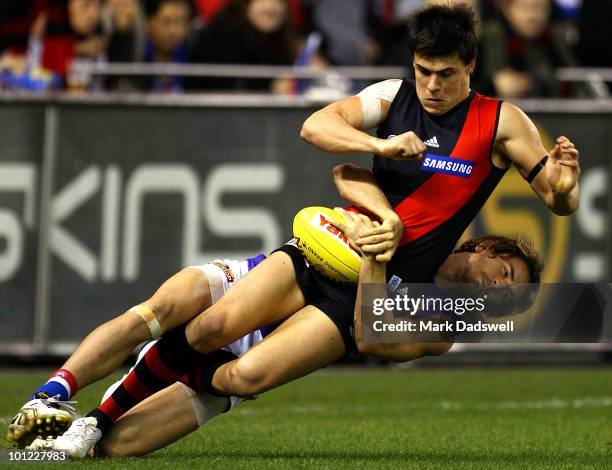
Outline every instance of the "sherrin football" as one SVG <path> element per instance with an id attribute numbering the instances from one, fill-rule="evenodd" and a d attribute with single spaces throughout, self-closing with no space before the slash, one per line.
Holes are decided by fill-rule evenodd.
<path id="1" fill-rule="evenodd" d="M 347 236 L 330 224 L 330 220 L 345 222 L 343 217 L 337 212 L 329 208 L 313 206 L 305 208 L 299 211 L 293 220 L 293 233 L 298 246 L 308 261 L 315 269 L 326 277 L 341 283 L 357 283 L 361 262 L 360 255 L 350 247 Z"/>

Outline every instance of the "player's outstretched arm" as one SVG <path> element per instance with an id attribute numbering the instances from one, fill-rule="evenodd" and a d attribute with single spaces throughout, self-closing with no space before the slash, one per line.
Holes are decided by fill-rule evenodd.
<path id="1" fill-rule="evenodd" d="M 515 106 L 509 103 L 503 103 L 501 111 L 499 125 L 495 147 L 495 153 L 515 165 L 524 178 L 529 181 L 533 190 L 556 215 L 569 215 L 577 209 L 579 204 L 579 179 L 580 175 L 579 152 L 573 143 L 565 136 L 559 137 L 551 150 L 547 152 L 541 141 L 537 128 L 525 113 Z M 548 156 L 543 167 L 541 165 L 546 154 Z"/>
<path id="2" fill-rule="evenodd" d="M 391 259 L 403 235 L 404 227 L 403 222 L 393 209 L 370 171 L 352 164 L 339 164 L 334 169 L 334 182 L 342 198 L 349 203 L 364 212 L 376 216 L 381 222 L 381 227 L 376 227 L 366 230 L 360 234 L 357 243 L 365 252 L 376 253 L 378 261 L 387 262 Z"/>

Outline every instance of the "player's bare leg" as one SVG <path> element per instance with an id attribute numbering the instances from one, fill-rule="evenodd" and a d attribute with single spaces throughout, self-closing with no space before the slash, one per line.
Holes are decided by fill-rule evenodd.
<path id="1" fill-rule="evenodd" d="M 119 419 L 99 443 L 97 448 L 101 454 L 111 457 L 140 456 L 167 446 L 198 429 L 198 421 L 192 402 L 192 393 L 181 384 L 176 383 L 164 389 L 140 403 Z"/>
<path id="2" fill-rule="evenodd" d="M 76 350 L 62 367 L 72 372 L 77 378 L 79 389 L 105 377 L 119 368 L 129 356 L 137 345 L 154 337 L 154 333 L 143 317 L 148 315 L 152 320 L 159 322 L 160 334 L 185 323 L 211 306 L 211 295 L 207 277 L 200 269 L 185 268 L 162 284 L 153 296 L 134 308 L 143 310 L 142 316 L 133 310 L 128 311 L 97 328 L 85 338 Z"/>
<path id="3" fill-rule="evenodd" d="M 296 281 L 294 268 L 290 257 L 286 253 L 280 252 L 274 254 L 250 271 L 248 275 L 240 280 L 207 311 L 196 318 L 204 322 L 210 316 L 213 324 L 220 328 L 216 330 L 224 344 L 227 338 L 236 334 L 236 339 L 262 327 L 285 319 L 303 306 L 304 297 Z M 138 395 L 141 400 L 161 389 L 177 381 L 202 360 L 201 354 L 188 344 L 185 327 L 180 327 L 169 332 L 146 354 L 155 363 L 165 364 L 162 370 L 163 379 L 159 376 L 153 381 L 139 377 L 138 370 L 151 368 L 149 361 L 143 361 L 134 371 L 130 372 L 124 382 L 98 408 L 74 423 L 69 430 L 56 440 L 57 448 L 71 449 L 71 455 L 82 457 L 91 445 L 99 440 L 102 432 L 109 428 L 118 418 L 135 404 L 129 390 Z M 140 387 L 141 380 L 147 381 L 145 388 Z M 138 392 L 132 389 L 138 387 Z"/>
<path id="4" fill-rule="evenodd" d="M 214 376 L 213 385 L 224 394 L 234 394 L 241 391 L 244 396 L 252 396 L 308 374 L 330 364 L 344 355 L 346 350 L 338 330 L 328 317 L 314 307 L 308 306 L 289 318 L 260 343 L 247 352 L 242 358 L 222 366 Z M 103 455 L 119 457 L 143 455 L 166 446 L 196 430 L 198 425 L 190 395 L 182 385 L 174 384 L 148 398 L 121 417 L 99 443 L 98 448 Z"/>
<path id="5" fill-rule="evenodd" d="M 347 351 L 339 331 L 329 317 L 313 306 L 306 306 L 284 322 L 271 334 L 241 357 L 220 367 L 215 373 L 212 382 L 213 388 L 224 395 L 249 397 L 266 391 L 306 375 L 330 364 L 341 358 Z"/>
<path id="6" fill-rule="evenodd" d="M 216 389 L 225 394 L 252 396 L 308 374 L 333 362 L 345 354 L 345 346 L 337 329 L 327 316 L 312 306 L 307 306 L 285 321 L 271 334 L 241 358 L 223 366 L 215 373 L 213 384 Z M 192 402 L 193 397 L 182 384 L 174 384 L 143 401 L 119 419 L 98 445 L 100 452 L 108 456 L 139 456 L 167 446 L 197 429 L 198 423 Z"/>
<path id="7" fill-rule="evenodd" d="M 185 328 L 180 327 L 169 332 L 146 353 L 147 360 L 139 363 L 136 367 L 100 406 L 83 418 L 76 421 L 66 433 L 54 440 L 54 448 L 68 451 L 72 457 L 82 458 L 120 416 L 136 404 L 135 395 L 141 400 L 178 380 L 204 359 L 204 355 L 195 350 L 188 342 Z M 204 314 L 200 315 L 195 319 L 206 322 L 207 317 L 212 317 L 212 325 L 216 326 L 225 346 L 228 336 L 230 342 L 260 328 L 287 318 L 303 306 L 304 297 L 296 281 L 293 263 L 286 253 L 280 252 L 274 254 L 251 271 Z M 159 365 L 161 374 L 151 376 L 147 371 Z M 214 354 L 206 357 L 212 367 L 218 359 Z M 217 355 L 230 354 L 218 350 Z M 236 335 L 234 340 L 228 335 Z"/>
<path id="8" fill-rule="evenodd" d="M 81 388 L 106 376 L 121 366 L 138 344 L 188 321 L 211 304 L 211 294 L 206 274 L 201 269 L 185 268 L 164 283 L 151 298 L 120 316 L 100 326 L 87 336 L 74 353 L 62 367 L 61 371 L 71 376 L 72 396 L 76 392 L 77 384 Z M 21 448 L 27 446 L 38 436 L 56 436 L 64 432 L 70 426 L 74 414 L 70 407 L 51 399 L 37 397 L 25 404 L 9 425 L 6 437 L 8 442 Z"/>
<path id="9" fill-rule="evenodd" d="M 204 353 L 216 351 L 250 332 L 285 319 L 304 306 L 304 297 L 297 283 L 293 264 L 290 257 L 285 252 L 276 252 L 256 267 L 217 302 L 206 311 L 190 321 L 186 328 L 186 336 L 189 343 L 196 350 Z"/>
<path id="10" fill-rule="evenodd" d="M 304 299 L 295 279 L 295 272 L 290 258 L 284 253 L 274 253 L 251 271 L 220 298 L 216 304 L 212 305 L 209 281 L 200 269 L 186 268 L 165 282 L 151 298 L 137 306 L 146 315 L 154 315 L 159 324 L 160 333 L 166 332 L 193 319 L 188 328 L 194 332 L 194 341 L 203 351 L 214 351 L 254 330 L 284 319 L 304 305 Z M 74 374 L 81 388 L 106 376 L 120 367 L 137 345 L 155 336 L 148 323 L 132 310 L 100 326 L 87 337 L 63 366 Z"/>

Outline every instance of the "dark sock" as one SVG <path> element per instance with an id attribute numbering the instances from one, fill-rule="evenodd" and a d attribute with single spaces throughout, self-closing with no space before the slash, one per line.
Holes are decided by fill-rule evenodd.
<path id="1" fill-rule="evenodd" d="M 102 411 L 98 408 L 87 414 L 87 417 L 95 417 L 97 421 L 97 428 L 100 429 L 103 435 L 106 434 L 114 422 Z"/>
<path id="2" fill-rule="evenodd" d="M 104 433 L 114 422 L 135 405 L 162 389 L 180 380 L 189 371 L 194 369 L 200 363 L 204 363 L 208 355 L 198 352 L 189 345 L 185 333 L 185 327 L 181 326 L 167 333 L 152 347 L 147 352 L 116 390 L 98 408 L 87 415 L 94 417 L 98 420 L 98 428 Z"/>
<path id="3" fill-rule="evenodd" d="M 192 370 L 187 373 L 188 383 L 186 383 L 197 392 L 202 391 L 218 396 L 225 396 L 220 394 L 213 387 L 212 382 L 214 374 L 218 368 L 227 363 L 237 359 L 237 356 L 230 352 L 223 350 L 218 350 L 208 354 L 207 353 L 205 359 Z"/>
<path id="4" fill-rule="evenodd" d="M 185 326 L 182 325 L 168 332 L 156 343 L 155 348 L 157 349 L 159 358 L 168 369 L 175 373 L 183 374 L 192 369 L 198 364 L 202 362 L 202 358 L 206 356 L 206 354 L 199 352 L 190 345 L 186 337 Z"/>

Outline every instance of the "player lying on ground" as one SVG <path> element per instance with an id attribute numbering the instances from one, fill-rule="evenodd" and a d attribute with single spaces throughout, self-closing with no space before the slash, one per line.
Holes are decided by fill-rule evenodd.
<path id="1" fill-rule="evenodd" d="M 228 402 L 206 393 L 196 396 L 189 388 L 173 385 L 137 407 L 115 425 L 101 445 L 102 452 L 111 455 L 140 455 L 170 443 L 195 429 L 209 419 L 221 413 L 227 406 Z M 468 242 L 465 247 L 475 247 L 473 253 L 459 252 L 450 256 L 440 269 L 438 280 L 468 280 L 473 282 L 491 274 L 490 268 L 504 259 L 508 261 L 526 276 L 527 264 L 520 257 L 488 251 L 488 243 L 494 242 L 498 245 L 514 246 L 512 240 L 490 237 L 481 242 L 475 241 Z M 247 352 L 242 358 L 257 362 L 262 368 L 279 367 L 292 360 L 292 349 L 304 347 L 303 336 L 308 337 L 308 331 L 293 330 L 291 335 L 283 340 L 277 341 L 280 336 L 287 335 L 293 316 L 260 342 L 261 335 L 249 335 L 233 346 L 238 355 Z M 126 409 L 139 401 L 133 396 L 147 397 L 145 389 L 152 385 L 145 377 L 158 381 L 167 373 L 167 367 L 160 360 L 153 345 L 136 367 L 103 403 L 120 401 Z M 72 456 L 83 456 L 87 451 L 101 436 L 101 432 L 90 424 L 93 418 L 83 418 L 76 421 L 65 435 L 52 442 L 36 441 L 34 447 L 68 451 Z M 429 354 L 441 354 L 449 348 L 451 344 L 407 344 L 392 346 L 396 360 L 406 361 Z M 365 256 L 361 274 L 365 282 L 385 282 L 385 265 Z M 182 379 L 197 389 L 204 374 L 213 373 L 212 383 L 215 379 L 215 365 L 207 372 L 201 368 L 187 373 Z M 351 214 L 344 214 L 349 220 L 345 228 L 349 231 L 365 221 L 364 217 Z M 356 329 L 359 329 L 360 316 L 358 304 L 355 310 Z M 153 425 L 161 423 L 160 416 L 164 418 L 164 426 L 156 431 Z M 343 344 L 340 335 L 336 332 L 335 344 Z M 132 395 L 130 404 L 125 403 L 126 392 Z M 122 413 L 123 409 L 108 422 L 107 426 Z M 173 412 L 184 413 L 172 420 Z M 142 426 L 146 426 L 147 432 L 142 435 Z M 326 341 L 321 341 L 322 347 L 327 348 Z M 332 333 L 331 329 L 320 334 Z M 212 363 L 217 359 L 211 354 Z M 282 354 L 282 365 L 278 362 Z"/>
<path id="2" fill-rule="evenodd" d="M 87 336 L 61 368 L 52 374 L 49 380 L 34 391 L 9 426 L 6 439 L 22 448 L 26 446 L 38 435 L 58 435 L 65 431 L 71 423 L 74 413 L 72 406 L 65 402 L 75 396 L 79 390 L 107 376 L 118 369 L 140 343 L 159 338 L 161 334 L 185 323 L 207 309 L 220 298 L 224 291 L 235 283 L 264 259 L 264 254 L 243 261 L 221 260 L 201 266 L 188 267 L 168 279 L 150 298 L 100 326 Z M 350 180 L 342 182 L 342 172 L 334 171 L 334 182 L 346 192 L 354 185 L 360 185 L 352 191 L 357 192 L 375 184 L 369 174 L 367 181 L 360 182 L 352 174 Z M 397 217 L 393 224 L 385 223 L 392 234 L 401 230 Z M 378 190 L 372 188 L 371 193 L 384 198 Z M 388 207 L 387 212 L 394 212 Z"/>
<path id="3" fill-rule="evenodd" d="M 263 254 L 241 262 L 229 260 L 216 261 L 207 265 L 186 268 L 166 281 L 152 297 L 112 320 L 103 324 L 86 337 L 76 350 L 58 371 L 54 372 L 48 381 L 35 390 L 9 426 L 6 439 L 20 447 L 27 446 L 37 435 L 58 435 L 65 431 L 72 422 L 73 408 L 65 402 L 75 396 L 80 389 L 109 375 L 120 367 L 139 344 L 145 341 L 158 338 L 165 332 L 185 323 L 207 309 L 220 298 L 225 289 L 236 282 L 265 258 Z M 337 186 L 348 192 L 353 185 L 359 185 L 351 191 L 355 193 L 375 184 L 368 173 L 366 181 L 361 182 L 351 174 L 349 181 L 343 181 L 342 172 L 336 170 L 334 180 Z M 391 216 L 387 214 L 388 221 L 385 225 L 391 232 L 387 238 L 401 230 L 397 217 L 391 225 Z M 373 188 L 369 192 L 384 199 L 379 190 Z M 394 213 L 389 206 L 386 213 Z"/>

